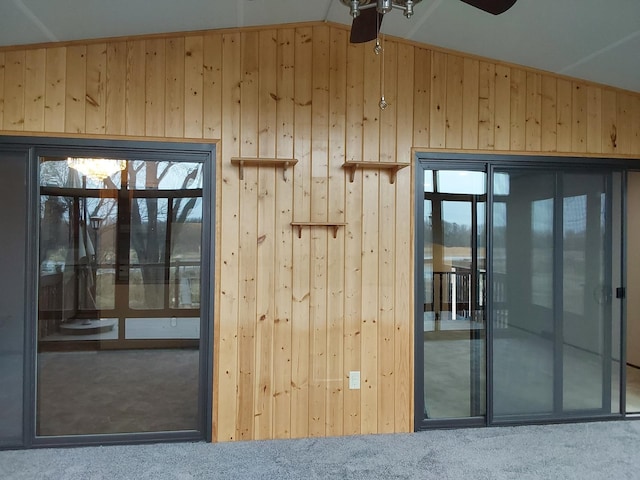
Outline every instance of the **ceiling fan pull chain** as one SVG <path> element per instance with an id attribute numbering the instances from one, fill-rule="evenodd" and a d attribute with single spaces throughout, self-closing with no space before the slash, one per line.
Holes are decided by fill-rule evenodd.
<path id="1" fill-rule="evenodd" d="M 380 33 L 376 39 L 376 46 L 374 47 L 374 51 L 376 55 L 380 55 L 380 84 L 381 98 L 379 104 L 379 108 L 384 111 L 388 105 L 386 101 L 384 96 L 385 80 L 385 74 L 384 49 L 383 45 L 384 39 Z"/>

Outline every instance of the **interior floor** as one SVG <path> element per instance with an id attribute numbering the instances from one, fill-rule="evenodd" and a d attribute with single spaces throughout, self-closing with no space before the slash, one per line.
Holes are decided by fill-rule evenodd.
<path id="1" fill-rule="evenodd" d="M 80 352 L 47 352 L 38 354 L 37 436 L 45 436 L 170 431 L 198 429 L 199 354 L 197 349 L 127 350 Z"/>
<path id="2" fill-rule="evenodd" d="M 457 418 L 471 416 L 473 402 L 481 406 L 481 411 L 485 412 L 485 378 L 481 373 L 474 387 L 471 381 L 476 371 L 485 372 L 483 339 L 470 340 L 466 324 L 455 336 L 451 325 L 444 325 L 440 331 L 425 332 L 424 353 L 424 374 L 425 408 L 428 418 L 433 419 Z M 550 413 L 553 409 L 553 355 L 550 341 L 542 338 L 533 340 L 529 334 L 522 337 L 497 338 L 494 344 L 494 416 Z M 565 344 L 563 359 L 563 413 L 589 414 L 601 409 L 616 414 L 620 409 L 619 403 L 620 365 L 616 360 L 605 366 L 600 356 Z M 627 365 L 626 409 L 628 413 L 640 412 L 640 369 Z M 611 368 L 611 385 L 603 386 L 603 368 Z M 602 407 L 603 389 L 611 394 L 610 410 Z"/>

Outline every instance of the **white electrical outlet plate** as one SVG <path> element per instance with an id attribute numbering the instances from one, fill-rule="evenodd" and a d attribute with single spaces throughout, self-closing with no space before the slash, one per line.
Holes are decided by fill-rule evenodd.
<path id="1" fill-rule="evenodd" d="M 349 376 L 349 389 L 360 389 L 360 371 L 350 371 Z"/>

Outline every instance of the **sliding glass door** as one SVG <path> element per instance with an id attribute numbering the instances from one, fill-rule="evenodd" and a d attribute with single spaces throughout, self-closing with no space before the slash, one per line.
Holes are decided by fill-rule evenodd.
<path id="1" fill-rule="evenodd" d="M 620 413 L 622 289 L 622 222 L 623 172 L 609 169 L 522 159 L 517 161 L 501 158 L 478 162 L 442 160 L 421 160 L 417 187 L 422 195 L 416 206 L 418 223 L 416 257 L 416 425 L 425 427 L 461 424 L 484 424 L 608 416 Z"/>
<path id="2" fill-rule="evenodd" d="M 616 287 L 621 287 L 621 241 L 620 237 L 621 203 L 621 175 L 614 172 L 582 172 L 524 168 L 495 168 L 493 175 L 493 210 L 491 267 L 494 296 L 491 311 L 493 326 L 492 344 L 493 412 L 495 420 L 537 416 L 557 418 L 586 415 L 603 415 L 619 412 L 620 301 L 615 298 Z"/>

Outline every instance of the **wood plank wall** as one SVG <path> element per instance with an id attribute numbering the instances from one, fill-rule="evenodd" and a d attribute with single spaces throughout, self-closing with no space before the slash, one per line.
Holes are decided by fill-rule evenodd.
<path id="1" fill-rule="evenodd" d="M 346 160 L 412 162 L 411 147 L 482 151 L 640 156 L 640 95 L 399 41 L 385 40 L 384 68 L 370 45 L 349 45 L 347 29 L 327 23 L 237 30 L 0 50 L 0 133 L 85 134 L 103 136 L 219 139 L 216 296 L 214 390 L 214 438 L 218 441 L 412 431 L 413 408 L 412 271 L 413 229 L 411 167 L 401 170 L 394 185 L 382 170 L 358 170 L 352 183 L 340 165 Z M 243 182 L 229 160 L 234 156 L 295 158 L 299 161 L 285 181 L 275 168 L 245 168 Z M 347 222 L 336 234 L 321 226 L 303 230 L 300 239 L 289 223 L 293 221 Z M 348 389 L 348 373 L 354 369 L 362 371 L 361 390 Z M 382 92 L 390 106 L 382 112 L 377 106 Z"/>

